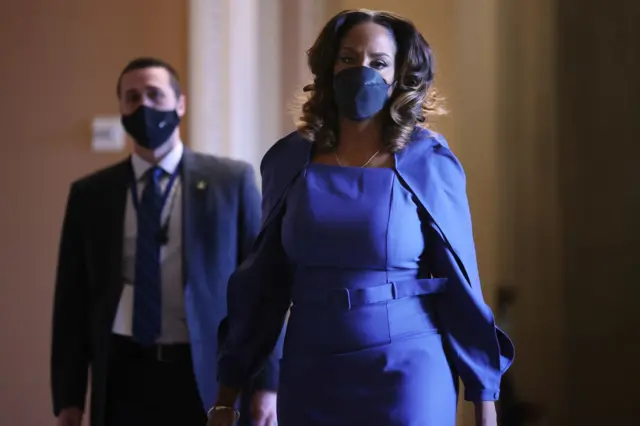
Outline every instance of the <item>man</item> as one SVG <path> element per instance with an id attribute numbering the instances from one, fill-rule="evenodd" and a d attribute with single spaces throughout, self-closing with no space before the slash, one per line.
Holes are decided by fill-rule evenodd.
<path id="1" fill-rule="evenodd" d="M 61 238 L 54 306 L 51 369 L 53 403 L 59 426 L 81 426 L 90 369 L 91 373 L 91 426 L 165 425 L 203 426 L 216 394 L 216 356 L 226 330 L 226 285 L 231 274 L 250 249 L 260 225 L 260 200 L 252 168 L 246 163 L 191 152 L 181 144 L 179 125 L 185 110 L 185 101 L 176 72 L 169 64 L 154 58 L 138 58 L 127 65 L 118 79 L 117 92 L 123 126 L 135 144 L 129 159 L 74 182 L 70 190 Z M 252 388 L 251 414 L 244 403 L 241 424 L 274 425 L 279 347 L 267 366 L 247 389 Z"/>

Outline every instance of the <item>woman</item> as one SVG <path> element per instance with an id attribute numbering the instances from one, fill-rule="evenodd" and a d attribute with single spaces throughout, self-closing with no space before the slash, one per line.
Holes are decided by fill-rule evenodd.
<path id="1" fill-rule="evenodd" d="M 465 383 L 465 397 L 476 405 L 477 425 L 496 425 L 494 401 L 498 398 L 500 379 L 513 360 L 513 347 L 507 336 L 495 327 L 493 315 L 481 296 L 463 169 L 443 138 L 424 126 L 439 110 L 433 88 L 433 62 L 429 45 L 409 21 L 389 13 L 359 10 L 342 12 L 328 22 L 307 55 L 314 82 L 305 89 L 310 95 L 303 106 L 298 131 L 277 142 L 263 158 L 263 227 L 252 254 L 233 276 L 229 285 L 230 335 L 219 361 L 221 389 L 209 425 L 230 425 L 239 382 L 258 372 L 276 342 L 290 307 L 278 395 L 278 423 L 282 426 L 453 426 L 455 422 L 458 375 Z"/>

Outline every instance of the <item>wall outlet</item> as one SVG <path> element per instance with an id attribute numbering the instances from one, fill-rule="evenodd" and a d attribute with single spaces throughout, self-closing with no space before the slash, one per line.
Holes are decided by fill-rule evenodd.
<path id="1" fill-rule="evenodd" d="M 126 133 L 121 123 L 121 118 L 118 116 L 98 116 L 93 119 L 92 126 L 92 150 L 95 152 L 120 152 L 124 150 L 126 145 Z"/>

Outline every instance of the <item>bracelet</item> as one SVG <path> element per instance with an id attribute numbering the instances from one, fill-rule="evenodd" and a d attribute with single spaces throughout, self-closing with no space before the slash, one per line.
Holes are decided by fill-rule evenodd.
<path id="1" fill-rule="evenodd" d="M 234 422 L 238 421 L 240 417 L 240 413 L 236 408 L 232 406 L 215 405 L 207 412 L 207 417 L 210 418 L 213 413 L 219 411 L 233 411 L 234 415 Z"/>

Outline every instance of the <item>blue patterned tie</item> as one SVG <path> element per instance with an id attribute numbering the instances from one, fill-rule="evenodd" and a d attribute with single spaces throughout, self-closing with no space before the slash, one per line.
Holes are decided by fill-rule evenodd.
<path id="1" fill-rule="evenodd" d="M 160 255 L 161 243 L 159 237 L 161 230 L 161 216 L 163 205 L 162 194 L 159 182 L 164 172 L 159 167 L 154 167 L 145 174 L 144 185 L 137 212 L 137 238 L 135 262 L 134 291 L 133 338 L 142 345 L 149 346 L 155 343 L 161 332 L 161 272 Z"/>

